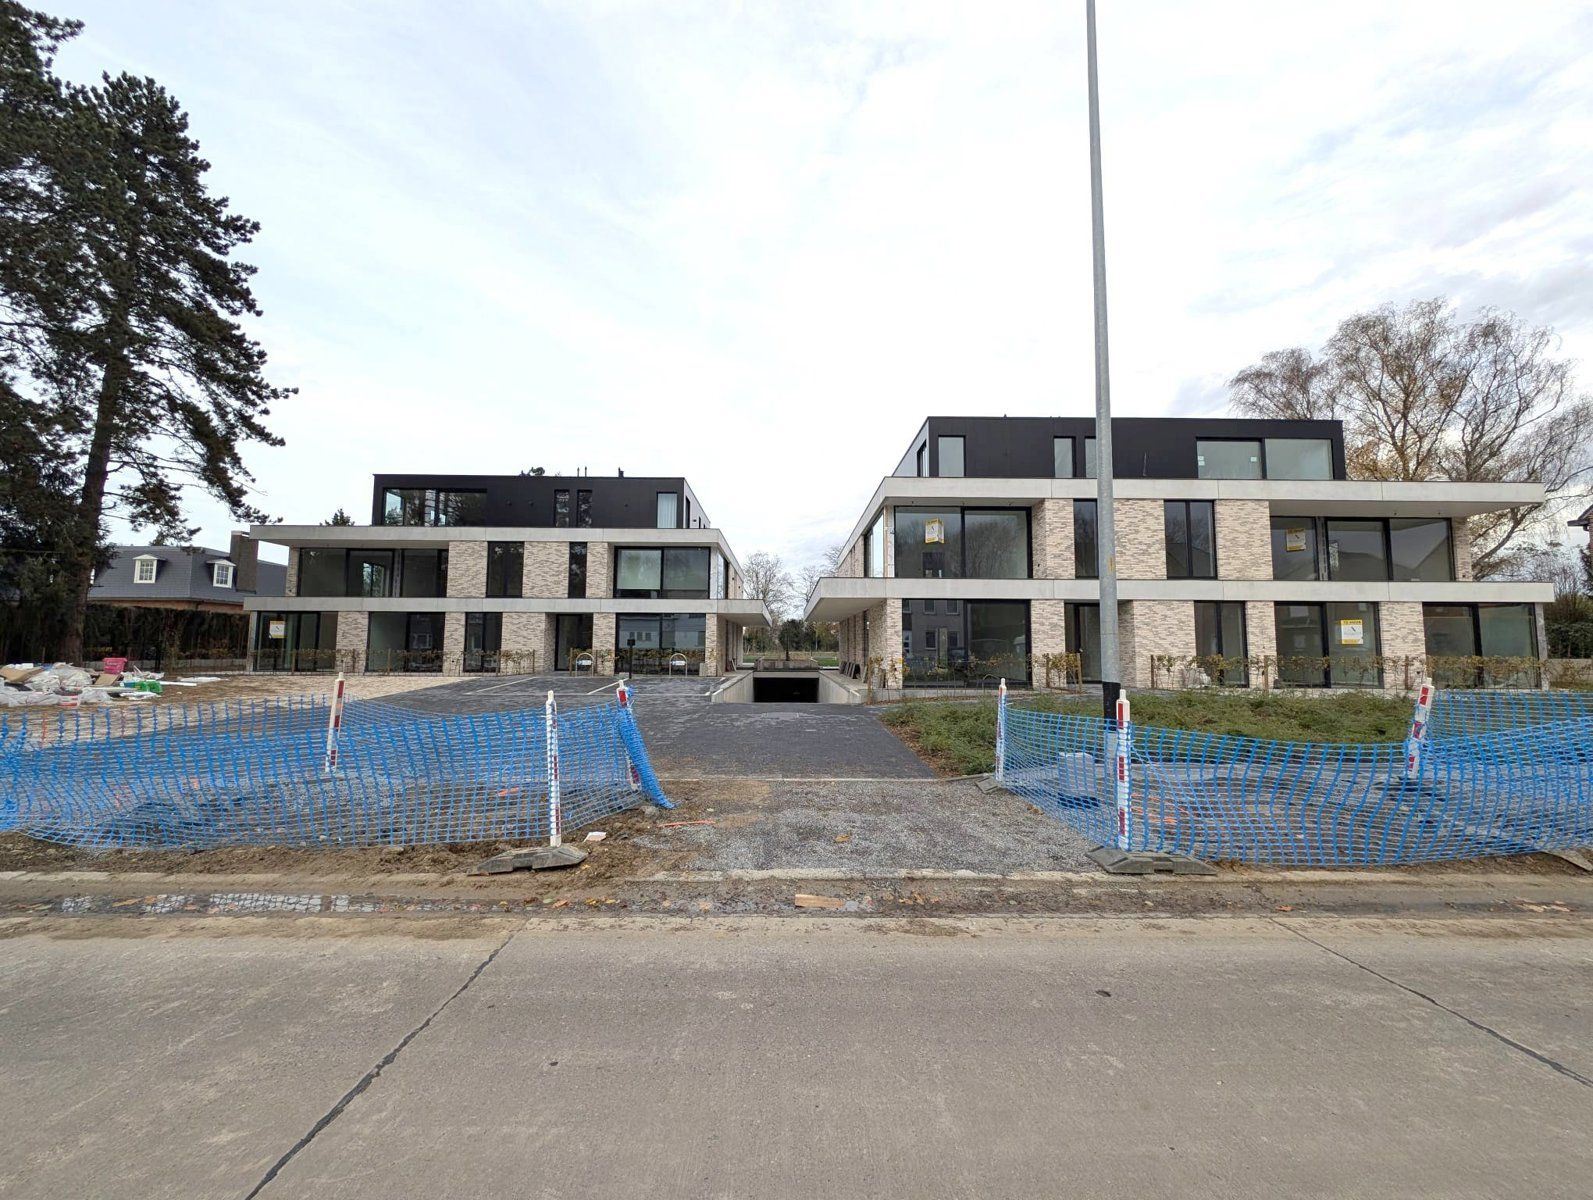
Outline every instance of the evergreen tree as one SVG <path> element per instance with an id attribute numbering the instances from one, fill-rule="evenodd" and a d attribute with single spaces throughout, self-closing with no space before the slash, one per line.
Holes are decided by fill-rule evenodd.
<path id="1" fill-rule="evenodd" d="M 59 654 L 80 658 L 90 576 L 111 513 L 180 543 L 195 533 L 182 521 L 182 487 L 193 484 L 225 503 L 236 520 L 265 519 L 248 500 L 250 478 L 240 448 L 251 442 L 282 444 L 263 424 L 273 402 L 290 393 L 266 382 L 264 350 L 242 330 L 242 318 L 259 314 L 249 284 L 254 269 L 232 257 L 259 229 L 205 188 L 206 163 L 177 101 L 152 79 L 105 75 L 96 87 L 69 86 L 50 74 L 50 56 L 78 28 L 0 0 L 0 109 L 19 108 L 28 118 L 0 129 L 0 243 L 6 246 L 0 286 L 10 330 L 11 369 L 27 383 L 12 392 L 28 407 L 45 456 L 66 471 L 71 515 L 50 533 L 66 605 Z"/>
<path id="2" fill-rule="evenodd" d="M 346 513 L 344 509 L 339 507 L 334 513 L 329 520 L 322 522 L 323 525 L 336 527 L 351 526 L 355 524 L 354 519 Z"/>

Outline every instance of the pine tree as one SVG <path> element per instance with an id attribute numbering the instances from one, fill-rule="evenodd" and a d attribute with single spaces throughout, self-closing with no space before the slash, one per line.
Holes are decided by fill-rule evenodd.
<path id="1" fill-rule="evenodd" d="M 77 30 L 7 2 L 0 9 L 7 63 L 39 66 L 12 86 L 24 101 L 36 94 L 43 134 L 30 125 L 0 135 L 0 242 L 15 231 L 25 237 L 31 264 L 8 263 L 0 276 L 6 308 L 17 315 L 18 367 L 32 382 L 25 399 L 42 410 L 33 423 L 47 434 L 51 453 L 71 469 L 73 512 L 55 540 L 67 608 L 59 653 L 80 658 L 90 578 L 107 517 L 114 513 L 180 543 L 194 534 L 183 522 L 182 487 L 195 483 L 227 506 L 237 520 L 264 520 L 248 499 L 251 477 L 240 454 L 247 443 L 282 444 L 263 424 L 272 403 L 291 393 L 266 382 L 266 355 L 240 322 L 259 313 L 250 286 L 253 268 L 233 258 L 259 228 L 205 188 L 206 163 L 177 101 L 152 79 L 105 75 L 95 88 L 66 86 L 48 72 L 54 46 Z"/>

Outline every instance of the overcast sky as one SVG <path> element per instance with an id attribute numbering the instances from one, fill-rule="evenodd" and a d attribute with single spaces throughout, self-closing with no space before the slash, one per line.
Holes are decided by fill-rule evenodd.
<path id="1" fill-rule="evenodd" d="M 1092 412 L 1091 281 L 1082 3 L 634 3 L 55 0 L 49 11 L 88 22 L 59 65 L 73 77 L 124 69 L 160 79 L 188 109 L 218 190 L 264 227 L 251 249 L 273 381 L 301 390 L 271 421 L 288 445 L 248 451 L 263 508 L 291 523 L 317 523 L 341 506 L 365 522 L 374 471 L 685 473 L 740 555 L 768 548 L 796 566 L 845 534 L 926 414 L 1087 415 Z M 1445 292 L 1468 306 L 1501 304 L 1558 329 L 1570 356 L 1593 360 L 1593 6 L 1583 3 L 1159 3 L 1102 0 L 1100 26 L 1114 404 L 1122 415 L 1221 413 L 1227 377 L 1271 348 L 1320 343 L 1346 313 Z M 202 542 L 226 545 L 226 512 L 196 499 Z"/>

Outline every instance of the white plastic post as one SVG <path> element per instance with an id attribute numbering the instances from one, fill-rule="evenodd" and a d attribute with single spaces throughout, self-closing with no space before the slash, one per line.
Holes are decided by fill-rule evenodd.
<path id="1" fill-rule="evenodd" d="M 1437 689 L 1429 682 L 1424 682 L 1420 687 L 1406 742 L 1406 777 L 1408 782 L 1416 782 L 1419 776 L 1422 751 L 1427 738 L 1431 707 Z"/>
<path id="2" fill-rule="evenodd" d="M 324 766 L 324 773 L 329 774 L 337 773 L 339 769 L 338 754 L 338 744 L 344 703 L 346 683 L 344 674 L 340 672 L 336 680 L 328 720 Z"/>
<path id="3" fill-rule="evenodd" d="M 622 679 L 615 694 L 621 711 L 621 721 L 628 720 L 631 712 L 631 693 Z M 640 790 L 641 784 L 639 773 L 627 747 L 626 752 L 630 790 L 634 792 Z"/>
<path id="4" fill-rule="evenodd" d="M 548 783 L 549 847 L 559 847 L 562 840 L 562 808 L 560 794 L 559 761 L 556 702 L 553 691 L 549 690 L 545 707 L 546 745 L 546 760 Z"/>
<path id="5" fill-rule="evenodd" d="M 1002 678 L 999 683 L 995 759 L 995 778 L 997 782 L 1005 782 L 1006 743 L 1006 725 L 1008 692 L 1006 680 Z"/>
<path id="6" fill-rule="evenodd" d="M 1120 695 L 1116 703 L 1116 737 L 1114 757 L 1114 786 L 1117 815 L 1117 848 L 1126 853 L 1129 849 L 1130 794 L 1130 759 L 1132 747 L 1132 732 L 1130 703 L 1126 693 Z"/>

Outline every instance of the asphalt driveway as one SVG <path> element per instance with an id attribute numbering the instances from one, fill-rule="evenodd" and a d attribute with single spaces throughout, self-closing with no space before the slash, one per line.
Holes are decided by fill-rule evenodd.
<path id="1" fill-rule="evenodd" d="M 637 716 L 657 773 L 666 780 L 715 777 L 819 779 L 829 778 L 934 779 L 931 769 L 880 721 L 876 711 L 859 706 L 788 703 L 758 704 L 713 704 L 708 700 L 718 681 L 698 678 L 644 678 L 630 680 Z M 550 689 L 561 708 L 593 703 L 612 703 L 618 680 L 610 677 L 556 676 L 483 676 L 390 698 L 387 702 L 433 713 L 483 713 L 542 706 Z"/>

